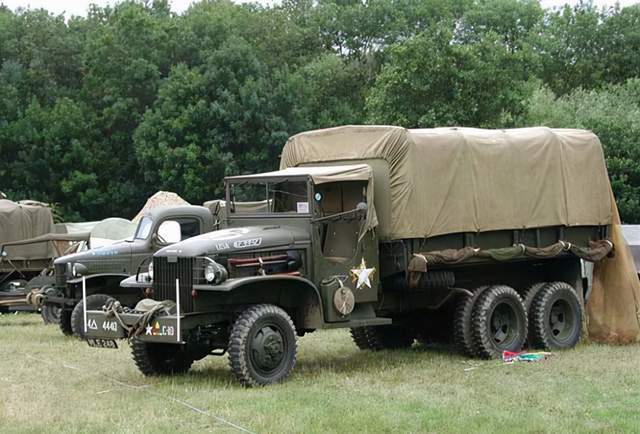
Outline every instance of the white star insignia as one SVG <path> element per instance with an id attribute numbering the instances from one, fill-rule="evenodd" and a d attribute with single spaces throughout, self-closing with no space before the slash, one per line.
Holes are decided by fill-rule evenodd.
<path id="1" fill-rule="evenodd" d="M 366 285 L 371 289 L 371 284 L 370 279 L 375 271 L 375 268 L 367 268 L 364 258 L 363 258 L 360 265 L 356 268 L 351 269 L 350 272 L 352 278 L 356 285 L 356 289 L 360 289 Z"/>
<path id="2" fill-rule="evenodd" d="M 149 325 L 147 326 L 146 327 L 146 332 L 145 330 L 146 335 L 152 335 L 153 329 L 153 327 Z"/>

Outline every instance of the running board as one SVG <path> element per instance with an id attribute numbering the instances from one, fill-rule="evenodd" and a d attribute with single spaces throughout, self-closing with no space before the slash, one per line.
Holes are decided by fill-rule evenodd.
<path id="1" fill-rule="evenodd" d="M 323 324 L 323 328 L 327 329 L 340 328 L 351 328 L 369 326 L 373 326 L 390 325 L 392 322 L 391 318 L 377 317 L 372 318 L 362 319 L 353 319 L 349 321 L 342 322 L 328 323 Z"/>

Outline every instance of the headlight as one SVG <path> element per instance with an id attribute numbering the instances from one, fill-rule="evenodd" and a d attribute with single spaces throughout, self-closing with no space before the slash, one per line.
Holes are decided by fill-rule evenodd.
<path id="1" fill-rule="evenodd" d="M 210 283 L 214 281 L 215 280 L 215 276 L 216 270 L 213 264 L 210 264 L 205 267 L 205 279 Z"/>
<path id="2" fill-rule="evenodd" d="M 227 276 L 227 272 L 225 268 L 211 259 L 207 258 L 208 263 L 205 267 L 204 272 L 204 277 L 206 281 L 210 283 L 219 284 L 226 280 Z"/>
<path id="3" fill-rule="evenodd" d="M 153 261 L 149 263 L 148 270 L 148 275 L 150 279 L 153 279 Z"/>
<path id="4" fill-rule="evenodd" d="M 79 263 L 75 263 L 71 268 L 71 272 L 74 278 L 75 277 L 79 277 L 87 274 L 88 269 L 86 268 L 88 267 L 83 264 Z"/>

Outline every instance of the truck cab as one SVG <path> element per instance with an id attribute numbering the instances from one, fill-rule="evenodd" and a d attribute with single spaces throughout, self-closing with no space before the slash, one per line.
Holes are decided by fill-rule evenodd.
<path id="1" fill-rule="evenodd" d="M 96 328 L 87 332 L 91 344 L 105 346 L 104 340 L 132 336 L 136 361 L 145 373 L 153 374 L 163 370 L 153 356 L 159 347 L 174 354 L 170 370 L 179 370 L 211 352 L 229 351 L 233 356 L 235 373 L 244 384 L 266 384 L 277 381 L 287 374 L 295 359 L 295 337 L 319 328 L 350 327 L 389 324 L 389 319 L 376 317 L 374 310 L 379 288 L 377 239 L 374 231 L 377 221 L 373 199 L 372 169 L 367 164 L 296 168 L 260 174 L 226 178 L 226 228 L 189 239 L 159 250 L 153 257 L 153 275 L 142 273 L 122 281 L 122 287 L 142 289 L 151 286 L 153 299 L 166 305 L 144 329 L 139 328 L 139 320 L 147 307 L 139 306 L 132 311 L 118 313 L 117 318 L 101 311 L 88 311 L 90 324 Z M 240 368 L 249 356 L 246 351 L 247 340 L 259 355 L 250 374 Z M 260 211 L 245 212 L 233 204 L 246 201 L 266 204 Z M 241 318 L 250 318 L 261 329 L 246 335 Z M 234 334 L 242 335 L 239 343 Z"/>

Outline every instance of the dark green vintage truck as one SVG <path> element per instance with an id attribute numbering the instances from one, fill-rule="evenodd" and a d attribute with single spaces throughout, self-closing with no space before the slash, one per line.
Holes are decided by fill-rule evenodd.
<path id="1" fill-rule="evenodd" d="M 39 290 L 37 294 L 32 294 L 29 300 L 36 306 L 58 311 L 60 328 L 64 335 L 75 335 L 84 339 L 82 285 L 85 281 L 86 304 L 89 309 L 99 308 L 111 299 L 116 299 L 126 306 L 133 306 L 148 295 L 143 291 L 131 288 L 121 288 L 120 282 L 136 272 L 142 264 L 145 268 L 150 264 L 150 255 L 165 246 L 214 230 L 216 226 L 216 221 L 210 209 L 199 206 L 155 207 L 145 214 L 139 223 L 133 238 L 98 248 L 59 257 L 54 262 L 54 281 Z"/>
<path id="2" fill-rule="evenodd" d="M 538 128 L 499 131 L 459 128 L 408 130 L 400 127 L 350 126 L 303 133 L 290 138 L 283 150 L 280 171 L 226 178 L 227 228 L 195 237 L 158 250 L 153 257 L 153 274 L 141 272 L 122 282 L 122 286 L 148 292 L 154 301 L 147 300 L 132 309 L 112 304 L 86 311 L 89 342 L 92 346 L 114 347 L 118 338 L 129 337 L 135 363 L 145 375 L 186 372 L 194 361 L 206 356 L 228 353 L 231 370 L 243 385 L 264 385 L 283 380 L 295 366 L 297 337 L 322 328 L 349 328 L 358 348 L 375 350 L 406 347 L 417 341 L 452 340 L 461 351 L 473 357 L 500 357 L 503 351 L 518 351 L 524 346 L 559 349 L 575 346 L 581 332 L 584 291 L 580 260 L 597 261 L 610 254 L 613 247 L 608 237 L 614 206 L 599 139 L 587 131 Z M 233 205 L 240 200 L 267 204 L 259 213 L 245 213 Z"/>

